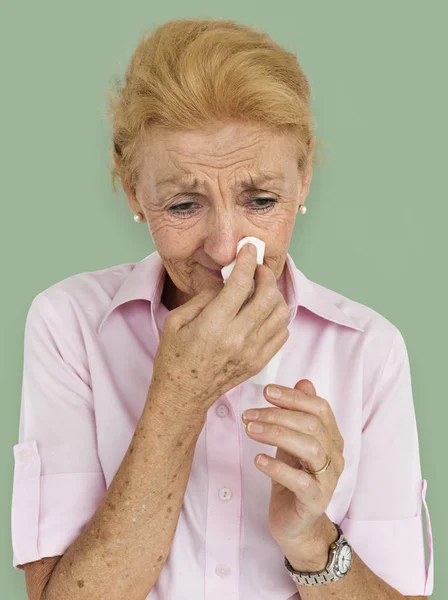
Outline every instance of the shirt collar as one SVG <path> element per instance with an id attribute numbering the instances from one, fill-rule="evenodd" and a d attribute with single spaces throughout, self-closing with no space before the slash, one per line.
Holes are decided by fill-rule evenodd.
<path id="1" fill-rule="evenodd" d="M 283 273 L 286 289 L 286 296 L 290 311 L 290 321 L 295 318 L 299 306 L 303 307 L 324 319 L 363 332 L 363 328 L 355 319 L 344 312 L 324 293 L 298 269 L 288 252 Z M 97 333 L 101 332 L 102 326 L 110 314 L 119 306 L 134 300 L 146 300 L 150 302 L 153 315 L 157 313 L 160 304 L 165 276 L 165 268 L 158 252 L 154 251 L 135 265 L 116 292 L 108 306 L 97 329 Z"/>

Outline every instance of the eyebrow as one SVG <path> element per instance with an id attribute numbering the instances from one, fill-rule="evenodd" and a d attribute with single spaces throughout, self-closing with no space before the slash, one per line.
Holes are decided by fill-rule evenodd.
<path id="1" fill-rule="evenodd" d="M 258 186 L 262 185 L 268 182 L 284 182 L 285 180 L 282 173 L 266 172 L 248 176 L 250 181 L 240 181 L 232 187 L 245 190 L 250 189 L 260 189 Z M 196 177 L 192 180 L 191 176 L 185 175 L 187 176 L 171 176 L 163 179 L 156 183 L 156 188 L 158 192 L 163 188 L 169 186 L 181 187 L 188 191 L 192 191 L 204 184 L 198 181 Z"/>

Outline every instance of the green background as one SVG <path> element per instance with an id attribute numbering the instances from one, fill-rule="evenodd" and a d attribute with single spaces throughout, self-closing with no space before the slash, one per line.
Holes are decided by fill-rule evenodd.
<path id="1" fill-rule="evenodd" d="M 434 599 L 447 598 L 448 588 L 441 565 L 448 560 L 447 546 L 445 441 L 448 411 L 445 379 L 448 299 L 446 277 L 448 201 L 447 186 L 447 81 L 446 74 L 448 5 L 444 2 L 375 1 L 291 1 L 228 0 L 224 3 L 197 0 L 155 3 L 140 1 L 0 1 L 0 46 L 2 85 L 0 104 L 2 193 L 0 232 L 2 270 L 0 372 L 2 386 L 0 452 L 2 482 L 0 489 L 0 598 L 26 600 L 24 575 L 12 567 L 10 520 L 13 456 L 12 447 L 17 441 L 21 391 L 24 321 L 31 301 L 41 290 L 73 274 L 139 260 L 154 250 L 147 226 L 134 223 L 121 186 L 115 196 L 109 178 L 110 127 L 105 118 L 106 94 L 114 75 L 121 76 L 141 34 L 165 21 L 183 17 L 229 18 L 260 28 L 297 55 L 311 85 L 318 142 L 326 146 L 323 165 L 314 169 L 306 216 L 298 216 L 290 251 L 298 267 L 312 280 L 377 310 L 400 329 L 406 342 L 411 363 L 423 476 L 428 482 L 427 500 L 431 516 L 436 560 Z"/>

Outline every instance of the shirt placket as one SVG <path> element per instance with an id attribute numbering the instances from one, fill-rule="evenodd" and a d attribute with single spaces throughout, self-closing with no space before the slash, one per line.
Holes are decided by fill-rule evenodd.
<path id="1" fill-rule="evenodd" d="M 239 416 L 240 387 L 238 386 L 223 396 L 208 410 L 206 422 L 206 449 L 208 476 L 208 496 L 205 550 L 205 600 L 239 600 L 239 571 L 242 486 L 239 429 Z"/>

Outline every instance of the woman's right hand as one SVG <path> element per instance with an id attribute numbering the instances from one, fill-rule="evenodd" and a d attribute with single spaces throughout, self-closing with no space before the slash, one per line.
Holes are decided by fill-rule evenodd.
<path id="1" fill-rule="evenodd" d="M 151 385 L 173 392 L 180 404 L 175 408 L 180 412 L 201 411 L 202 416 L 219 397 L 242 382 L 260 372 L 289 338 L 287 323 L 289 316 L 289 309 L 277 285 L 273 271 L 266 265 L 257 265 L 255 245 L 248 243 L 238 253 L 233 271 L 221 290 L 204 290 L 184 304 L 169 312 L 166 318 L 155 360 Z M 245 303 L 252 287 L 255 274 L 255 290 L 251 298 Z"/>

